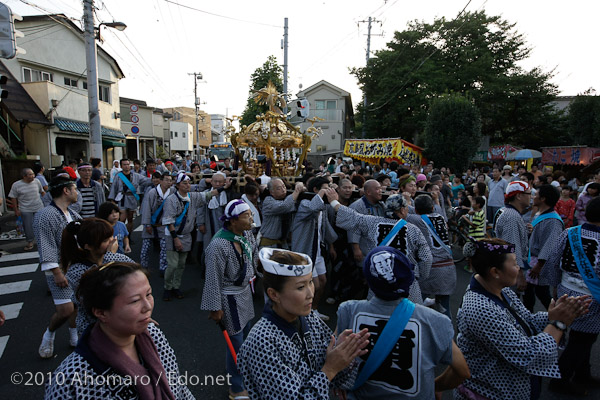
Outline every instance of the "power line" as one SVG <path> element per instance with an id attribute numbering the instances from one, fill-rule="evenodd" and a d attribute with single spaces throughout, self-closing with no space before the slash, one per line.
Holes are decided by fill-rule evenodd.
<path id="1" fill-rule="evenodd" d="M 258 22 L 254 21 L 245 20 L 215 13 L 199 9 L 169 0 L 164 0 L 165 2 L 174 4 L 180 7 L 183 7 L 189 9 L 209 15 L 234 21 L 246 23 L 271 27 L 278 28 L 283 28 L 283 26 L 276 25 L 263 23 Z"/>
<path id="2" fill-rule="evenodd" d="M 400 86 L 396 86 L 390 91 L 394 92 L 384 103 L 377 107 L 373 108 L 365 109 L 371 111 L 376 111 L 382 108 L 388 104 L 391 100 L 395 98 L 400 91 L 403 90 L 412 75 L 416 72 L 423 66 L 425 62 L 435 55 L 440 49 L 437 46 L 431 53 L 423 58 L 406 76 L 406 78 Z M 457 15 L 454 20 L 458 19 L 465 11 L 466 9 L 473 0 L 468 0 L 467 4 L 463 8 Z M 402 53 L 398 54 L 394 60 L 392 66 L 397 61 Z M 463 27 L 466 21 L 456 29 L 456 33 Z M 487 1 L 487 0 L 480 6 L 483 7 Z"/>

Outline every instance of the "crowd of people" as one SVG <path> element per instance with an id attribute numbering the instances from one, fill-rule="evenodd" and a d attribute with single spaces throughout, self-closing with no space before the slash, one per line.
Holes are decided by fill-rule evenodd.
<path id="1" fill-rule="evenodd" d="M 493 166 L 456 173 L 445 167 L 400 165 L 396 162 L 366 166 L 339 158 L 315 167 L 307 163 L 303 176 L 297 179 L 246 175 L 227 159 L 222 164 L 208 160 L 198 163 L 188 158 L 179 162 L 152 160 L 119 160 L 104 174 L 97 159 L 61 168 L 48 183 L 41 166 L 23 171 L 23 179 L 14 184 L 9 196 L 26 225 L 27 248 L 32 250 L 34 237 L 55 307 L 38 352 L 43 359 L 53 357 L 55 331 L 66 322 L 74 352 L 64 360 L 57 371 L 68 374 L 87 372 L 116 380 L 119 384 L 93 388 L 48 384 L 46 398 L 150 398 L 192 398 L 191 392 L 176 379 L 179 373 L 175 353 L 151 317 L 154 300 L 148 277 L 152 252 L 158 252 L 157 272 L 163 277 L 162 300 L 168 302 L 185 297 L 185 263 L 201 264 L 205 276 L 200 307 L 226 330 L 231 342 L 224 365 L 231 378 L 230 399 L 324 399 L 333 393 L 350 398 L 440 398 L 442 391 L 453 389 L 456 399 L 537 399 L 541 390 L 541 377 L 551 377 L 550 389 L 562 393 L 585 395 L 590 387 L 600 387 L 600 379 L 591 375 L 590 352 L 600 330 L 600 172 L 586 178 L 532 165 L 532 169 Z M 472 278 L 466 292 L 457 289 L 456 254 L 465 256 Z M 141 254 L 131 253 L 133 221 L 138 214 L 143 224 Z M 331 317 L 319 311 L 320 303 L 339 304 L 334 333 L 326 323 Z M 265 302 L 262 317 L 253 326 L 255 302 Z M 455 244 L 457 229 L 469 236 L 463 248 Z M 459 310 L 451 310 L 450 296 L 464 296 Z M 444 372 L 435 378 L 435 368 L 447 364 Z M 542 312 L 533 312 L 538 298 Z M 561 343 L 566 349 L 558 356 Z"/>

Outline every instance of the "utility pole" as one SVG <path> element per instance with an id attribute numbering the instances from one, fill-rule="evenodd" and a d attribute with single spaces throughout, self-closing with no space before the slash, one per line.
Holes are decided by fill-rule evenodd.
<path id="1" fill-rule="evenodd" d="M 284 94 L 283 95 L 285 102 L 283 109 L 284 114 L 287 115 L 288 89 L 288 19 L 287 16 L 284 20 L 284 34 L 283 45 L 284 53 L 283 76 L 283 90 Z"/>
<path id="2" fill-rule="evenodd" d="M 357 23 L 368 23 L 367 45 L 366 52 L 366 62 L 365 66 L 367 66 L 370 58 L 370 50 L 371 28 L 373 22 L 377 22 L 381 23 L 382 22 L 370 17 L 369 17 L 367 21 L 363 20 Z M 366 130 L 365 126 L 366 120 L 366 112 L 368 104 L 367 99 L 366 90 L 363 96 L 364 101 L 363 104 L 363 117 L 362 136 L 363 140 L 366 135 Z M 382 36 L 381 34 L 376 36 Z"/>
<path id="3" fill-rule="evenodd" d="M 97 63 L 97 52 L 93 12 L 93 0 L 83 0 L 84 10 L 84 34 L 86 46 L 87 84 L 89 112 L 88 111 L 90 135 L 90 154 L 89 158 L 100 158 L 102 161 L 102 145 L 101 126 L 99 109 L 98 86 Z"/>
<path id="4" fill-rule="evenodd" d="M 196 158 L 199 162 L 200 158 L 200 154 L 199 131 L 199 108 L 200 102 L 199 98 L 197 94 L 197 81 L 203 79 L 202 73 L 187 73 L 194 76 L 194 91 L 195 113 L 195 122 L 196 144 Z"/>

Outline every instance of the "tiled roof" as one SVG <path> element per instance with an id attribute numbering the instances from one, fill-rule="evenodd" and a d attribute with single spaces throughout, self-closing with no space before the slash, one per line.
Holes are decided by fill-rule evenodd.
<path id="1" fill-rule="evenodd" d="M 60 131 L 78 133 L 89 134 L 89 123 L 67 119 L 61 118 L 54 118 L 54 124 L 58 127 Z M 123 134 L 121 130 L 116 130 L 112 129 L 102 126 L 101 131 L 102 137 L 108 138 L 125 139 L 125 135 Z"/>

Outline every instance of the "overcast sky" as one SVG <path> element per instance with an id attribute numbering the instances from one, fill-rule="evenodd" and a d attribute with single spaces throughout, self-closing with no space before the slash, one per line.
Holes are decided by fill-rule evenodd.
<path id="1" fill-rule="evenodd" d="M 516 25 L 518 32 L 525 35 L 528 46 L 533 49 L 530 58 L 522 66 L 527 69 L 538 66 L 545 71 L 555 70 L 554 82 L 558 85 L 562 95 L 575 95 L 593 87 L 600 90 L 599 58 L 597 49 L 599 4 L 595 1 L 511 0 L 438 0 L 406 1 L 399 0 L 273 1 L 224 0 L 218 1 L 184 0 L 96 0 L 97 22 L 119 21 L 126 23 L 128 27 L 123 33 L 103 28 L 104 49 L 116 58 L 126 77 L 119 82 L 121 96 L 143 100 L 155 107 L 194 106 L 194 78 L 187 73 L 201 72 L 205 78 L 197 87 L 205 112 L 233 115 L 241 115 L 248 96 L 250 76 L 272 54 L 283 64 L 282 42 L 284 18 L 289 18 L 289 89 L 295 96 L 301 83 L 305 88 L 321 80 L 325 80 L 351 93 L 354 105 L 361 101 L 361 93 L 348 68 L 365 66 L 367 23 L 360 23 L 370 16 L 378 20 L 372 26 L 371 51 L 383 49 L 395 31 L 404 30 L 408 21 L 417 19 L 432 23 L 434 16 L 453 18 L 466 6 L 467 11 L 485 10 L 489 15 L 499 15 Z M 33 7 L 20 0 L 3 0 L 13 11 L 21 15 L 62 13 L 77 20 L 82 20 L 82 2 L 75 0 L 27 0 Z"/>

